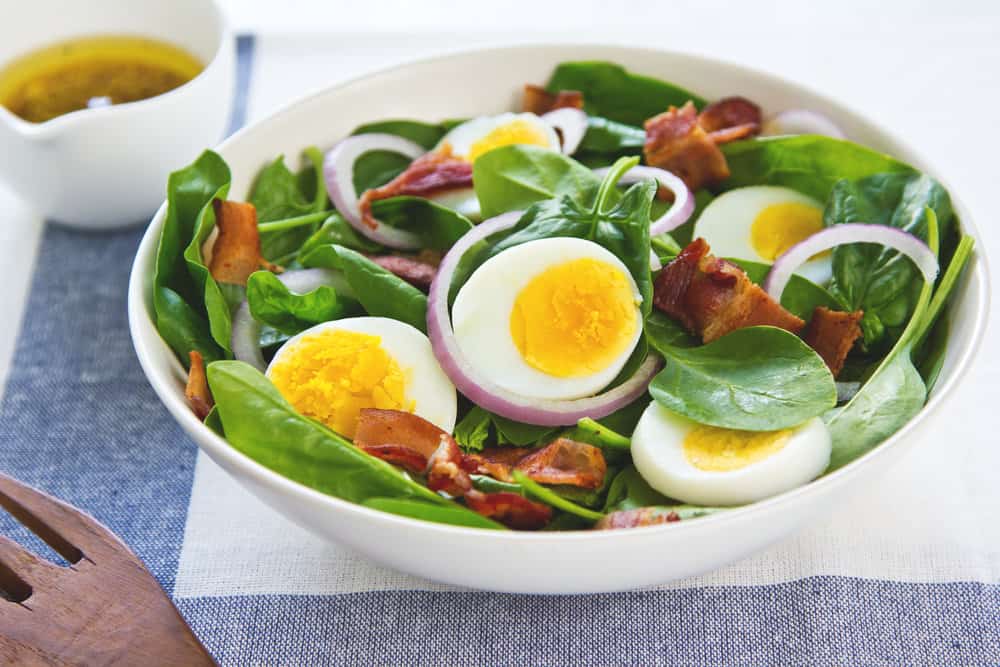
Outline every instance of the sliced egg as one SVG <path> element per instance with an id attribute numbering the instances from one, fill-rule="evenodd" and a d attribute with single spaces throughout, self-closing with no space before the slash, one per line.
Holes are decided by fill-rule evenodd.
<path id="1" fill-rule="evenodd" d="M 356 317 L 318 324 L 288 340 L 277 352 L 265 373 L 282 395 L 300 413 L 321 422 L 345 437 L 353 438 L 360 410 L 366 408 L 403 410 L 418 415 L 448 432 L 454 429 L 457 407 L 456 390 L 437 362 L 428 339 L 424 334 L 409 324 L 383 317 Z"/>
<path id="2" fill-rule="evenodd" d="M 455 127 L 444 136 L 433 150 L 441 152 L 448 151 L 452 156 L 472 164 L 482 155 L 496 148 L 509 145 L 531 145 L 560 152 L 561 142 L 553 127 L 533 113 L 509 113 L 474 118 Z M 480 215 L 479 203 L 472 188 L 462 188 L 441 193 L 432 197 L 434 201 L 453 209 L 472 219 L 478 219 Z"/>
<path id="3" fill-rule="evenodd" d="M 818 416 L 795 428 L 766 432 L 741 431 L 700 425 L 667 409 L 654 401 L 643 414 L 633 434 L 631 449 L 635 466 L 640 474 L 653 488 L 667 496 L 686 503 L 713 506 L 739 505 L 758 501 L 801 486 L 818 477 L 828 466 L 831 453 L 831 437 L 823 421 Z"/>
<path id="4" fill-rule="evenodd" d="M 770 263 L 794 245 L 823 229 L 823 204 L 792 189 L 774 186 L 751 186 L 728 191 L 710 202 L 694 225 L 694 236 L 706 239 L 716 256 Z M 802 265 L 796 273 L 820 285 L 828 283 L 832 276 L 832 259 L 830 253 L 822 253 Z"/>
<path id="5" fill-rule="evenodd" d="M 543 399 L 570 399 L 593 395 L 609 384 L 620 373 L 642 334 L 639 290 L 627 268 L 613 253 L 597 243 L 585 239 L 561 237 L 534 240 L 509 248 L 486 261 L 474 272 L 456 295 L 452 315 L 456 340 L 463 354 L 479 371 L 505 389 L 525 397 Z"/>

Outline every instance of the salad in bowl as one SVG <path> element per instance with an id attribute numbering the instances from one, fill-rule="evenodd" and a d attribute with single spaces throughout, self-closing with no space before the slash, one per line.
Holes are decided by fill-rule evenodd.
<path id="1" fill-rule="evenodd" d="M 653 530 L 664 535 L 790 499 L 878 449 L 922 411 L 949 355 L 949 307 L 975 247 L 943 185 L 904 159 L 867 146 L 868 131 L 819 105 L 777 107 L 766 84 L 757 100 L 750 85 L 710 95 L 610 60 L 555 61 L 546 78 L 529 77 L 495 98 L 517 98 L 516 106 L 430 115 L 346 114 L 361 120 L 335 136 L 324 130 L 310 143 L 307 123 L 275 142 L 281 114 L 258 130 L 259 145 L 240 135 L 170 176 L 166 202 L 141 249 L 132 285 L 183 383 L 186 416 L 177 416 L 227 469 L 253 465 L 254 490 L 302 493 L 303 506 L 287 512 L 302 523 L 312 522 L 305 504 L 339 509 L 318 530 L 358 544 L 405 526 L 411 539 L 435 523 L 452 542 L 505 534 L 596 536 L 593 545 Z M 325 112 L 323 95 L 299 104 L 314 126 Z M 466 584 L 471 578 L 421 566 L 414 570 Z M 682 572 L 712 565 L 694 549 Z M 718 529 L 705 553 L 725 551 Z M 778 523 L 747 543 L 778 537 Z M 603 589 L 567 583 L 552 590 Z M 285 147 L 260 161 L 266 144 Z M 236 174 L 233 161 L 258 168 Z M 150 354 L 137 342 L 148 375 Z"/>

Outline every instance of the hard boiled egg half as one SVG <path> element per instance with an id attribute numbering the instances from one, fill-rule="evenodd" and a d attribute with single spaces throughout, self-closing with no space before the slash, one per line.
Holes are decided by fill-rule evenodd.
<path id="1" fill-rule="evenodd" d="M 360 409 L 369 408 L 402 410 L 416 414 L 448 432 L 454 429 L 457 407 L 456 390 L 436 361 L 427 337 L 411 325 L 384 317 L 355 317 L 319 324 L 289 339 L 277 352 L 265 373 L 284 398 L 300 413 L 321 422 L 346 438 L 354 438 Z"/>
<path id="2" fill-rule="evenodd" d="M 586 239 L 558 237 L 530 241 L 507 249 L 485 261 L 469 278 L 456 295 L 452 315 L 456 341 L 464 356 L 484 375 L 505 389 L 525 397 L 541 399 L 573 399 L 593 395 L 611 383 L 624 366 L 642 334 L 641 297 L 632 275 L 618 257 L 602 246 Z"/>
<path id="3" fill-rule="evenodd" d="M 789 188 L 773 186 L 750 186 L 729 191 L 712 200 L 695 223 L 694 236 L 705 238 L 715 256 L 770 263 L 794 245 L 823 229 L 823 203 Z M 832 276 L 832 261 L 830 253 L 823 253 L 803 264 L 796 273 L 820 285 L 828 283 Z"/>
<path id="4" fill-rule="evenodd" d="M 559 152 L 561 146 L 559 137 L 553 128 L 533 112 L 515 113 L 509 112 L 493 116 L 476 117 L 455 127 L 444 136 L 433 150 L 437 152 L 448 151 L 452 156 L 472 164 L 482 155 L 496 148 L 509 145 L 530 145 Z M 479 203 L 472 188 L 463 188 L 436 195 L 431 199 L 474 219 L 480 218 Z"/>
<path id="5" fill-rule="evenodd" d="M 643 414 L 633 434 L 631 450 L 635 467 L 647 483 L 662 494 L 686 503 L 713 506 L 739 505 L 758 501 L 805 484 L 819 476 L 829 464 L 831 452 L 831 436 L 820 418 L 814 418 L 797 427 L 778 431 L 755 432 L 726 429 L 698 424 L 669 410 L 653 401 Z"/>

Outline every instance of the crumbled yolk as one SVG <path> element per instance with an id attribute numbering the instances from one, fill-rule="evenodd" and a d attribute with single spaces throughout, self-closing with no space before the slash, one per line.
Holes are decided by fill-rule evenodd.
<path id="1" fill-rule="evenodd" d="M 620 268 L 595 259 L 583 258 L 552 266 L 533 278 L 517 295 L 510 317 L 510 332 L 516 347 L 529 365 L 547 374 L 559 377 L 579 377 L 601 370 L 614 361 L 631 343 L 638 325 L 636 316 L 638 305 L 629 278 Z"/>
<path id="2" fill-rule="evenodd" d="M 269 370 L 269 377 L 282 395 L 298 412 L 321 422 L 348 438 L 354 438 L 360 409 L 367 408 L 390 409 L 412 411 L 415 403 L 407 398 L 407 375 L 392 356 L 382 348 L 380 336 L 337 329 L 330 329 L 303 337 L 290 349 L 284 351 L 278 361 Z"/>
<path id="3" fill-rule="evenodd" d="M 776 431 L 760 432 L 736 430 L 704 425 L 699 425 L 689 432 L 684 439 L 683 445 L 685 456 L 692 465 L 702 470 L 714 472 L 726 472 L 740 469 L 767 458 L 781 450 L 787 443 L 791 435 L 790 429 Z"/>
<path id="4" fill-rule="evenodd" d="M 474 162 L 479 156 L 496 148 L 508 145 L 533 145 L 545 147 L 550 147 L 550 137 L 538 127 L 522 119 L 517 119 L 495 128 L 469 146 L 469 151 L 465 158 L 470 163 Z"/>
<path id="5" fill-rule="evenodd" d="M 822 210 L 813 206 L 797 202 L 788 202 L 777 204 L 772 204 L 761 210 L 752 223 L 750 235 L 750 243 L 759 256 L 768 261 L 773 261 L 794 245 L 823 229 Z"/>

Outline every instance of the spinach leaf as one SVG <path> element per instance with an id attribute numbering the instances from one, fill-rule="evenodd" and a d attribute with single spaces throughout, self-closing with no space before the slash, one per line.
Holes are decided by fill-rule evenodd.
<path id="1" fill-rule="evenodd" d="M 689 348 L 696 347 L 701 344 L 700 340 L 686 331 L 679 322 L 669 317 L 661 311 L 657 310 L 650 313 L 645 320 L 644 329 L 645 338 L 652 347 L 662 354 L 668 354 L 672 348 Z"/>
<path id="2" fill-rule="evenodd" d="M 852 310 L 863 310 L 862 328 L 865 349 L 896 338 L 913 311 L 920 288 L 919 272 L 909 259 L 897 252 L 876 244 L 857 243 L 839 246 L 833 250 L 833 278 L 830 290 Z M 927 209 L 935 212 L 941 239 L 950 232 L 954 217 L 949 196 L 942 186 L 928 176 L 908 173 L 883 173 L 854 181 L 842 180 L 835 184 L 824 213 L 824 221 L 827 226 L 844 223 L 861 222 L 891 226 L 901 229 L 927 240 Z"/>
<path id="3" fill-rule="evenodd" d="M 439 250 L 446 250 L 473 227 L 471 221 L 456 211 L 426 198 L 410 196 L 401 196 L 375 201 L 372 206 L 372 213 L 379 221 L 390 226 L 417 234 L 423 247 Z"/>
<path id="4" fill-rule="evenodd" d="M 361 125 L 353 131 L 352 135 L 371 133 L 380 133 L 396 135 L 414 142 L 429 150 L 433 148 L 448 131 L 442 124 L 433 124 L 420 121 L 408 120 L 384 120 Z"/>
<path id="5" fill-rule="evenodd" d="M 379 497 L 369 499 L 359 503 L 364 506 L 390 513 L 437 523 L 479 528 L 494 529 L 503 528 L 495 522 L 458 504 L 450 506 L 429 503 L 425 501 L 406 498 L 395 498 Z"/>
<path id="6" fill-rule="evenodd" d="M 627 465 L 616 475 L 609 488 L 603 511 L 607 513 L 651 506 L 675 504 L 673 500 L 654 490 L 640 475 L 634 465 Z"/>
<path id="7" fill-rule="evenodd" d="M 522 488 L 527 496 L 557 509 L 591 521 L 597 521 L 604 517 L 604 513 L 585 508 L 561 496 L 551 489 L 543 486 L 526 476 L 522 471 L 516 469 L 511 472 L 513 478 Z"/>
<path id="8" fill-rule="evenodd" d="M 518 422 L 494 414 L 478 406 L 473 406 L 456 426 L 454 435 L 459 445 L 467 451 L 478 451 L 488 444 L 520 446 L 534 446 L 552 438 L 557 429 Z"/>
<path id="9" fill-rule="evenodd" d="M 475 404 L 456 425 L 454 431 L 454 438 L 461 448 L 466 451 L 481 451 L 490 439 L 490 429 L 492 424 L 491 413 Z"/>
<path id="10" fill-rule="evenodd" d="M 354 296 L 369 315 L 387 317 L 407 323 L 426 333 L 427 297 L 416 288 L 357 252 L 346 247 L 330 244 L 318 246 L 301 260 L 304 266 L 333 269 L 341 271 Z"/>
<path id="11" fill-rule="evenodd" d="M 651 382 L 650 393 L 660 404 L 699 423 L 725 428 L 756 431 L 771 431 L 798 425 L 836 405 L 836 389 L 833 377 L 823 360 L 797 336 L 785 330 L 768 326 L 756 326 L 736 330 L 704 346 L 689 348 L 661 345 L 660 351 L 666 359 L 666 366 Z"/>
<path id="12" fill-rule="evenodd" d="M 795 315 L 807 321 L 811 319 L 816 306 L 823 306 L 833 310 L 845 310 L 844 305 L 827 290 L 803 277 L 793 274 L 781 297 L 781 305 Z M 752 282 L 761 285 L 771 269 L 771 265 L 747 260 L 731 258 L 727 260 L 737 265 L 745 271 Z"/>
<path id="13" fill-rule="evenodd" d="M 558 65 L 546 87 L 549 92 L 557 92 L 561 90 L 575 90 L 583 93 L 585 111 L 589 114 L 636 126 L 642 126 L 645 120 L 667 109 L 670 105 L 681 106 L 690 100 L 699 108 L 705 105 L 704 99 L 680 87 L 651 77 L 630 73 L 619 65 L 600 61 L 564 62 Z"/>
<path id="14" fill-rule="evenodd" d="M 387 183 L 403 172 L 410 165 L 411 160 L 403 155 L 390 151 L 379 150 L 366 153 L 357 159 L 354 166 L 353 181 L 356 192 L 359 196 L 367 190 L 376 188 Z"/>
<path id="15" fill-rule="evenodd" d="M 631 403 L 608 415 L 597 420 L 598 423 L 605 428 L 616 432 L 620 434 L 631 434 L 634 430 L 643 412 L 650 402 L 651 398 L 648 394 L 644 394 Z"/>
<path id="16" fill-rule="evenodd" d="M 375 253 L 384 249 L 381 245 L 362 236 L 338 213 L 334 212 L 327 217 L 320 228 L 313 233 L 307 238 L 299 249 L 298 256 L 299 261 L 319 246 L 330 244 L 335 244 L 366 253 Z"/>
<path id="17" fill-rule="evenodd" d="M 270 271 L 257 271 L 249 277 L 247 287 L 247 299 L 251 314 L 258 321 L 286 334 L 294 335 L 316 324 L 336 319 L 343 316 L 345 312 L 345 305 L 338 300 L 336 290 L 324 284 L 305 294 L 297 294 L 292 292 Z"/>
<path id="18" fill-rule="evenodd" d="M 591 167 L 609 164 L 620 156 L 642 154 L 646 134 L 643 129 L 597 116 L 588 116 L 588 129 L 574 154 L 575 159 Z"/>
<path id="19" fill-rule="evenodd" d="M 347 440 L 317 422 L 298 414 L 263 375 L 247 364 L 237 361 L 221 361 L 208 365 L 208 381 L 229 443 L 236 449 L 257 462 L 293 480 L 317 490 L 359 504 L 373 502 L 378 508 L 413 516 L 414 507 L 387 503 L 375 499 L 407 500 L 449 509 L 447 516 L 451 524 L 465 508 L 444 498 L 406 476 L 392 465 L 364 453 Z M 441 520 L 446 514 L 427 512 L 421 518 Z M 468 516 L 469 525 L 482 525 L 479 518 Z M 465 509 L 469 516 L 475 514 Z"/>
<path id="20" fill-rule="evenodd" d="M 752 185 L 778 185 L 788 187 L 825 202 L 835 183 L 844 178 L 853 180 L 885 172 L 914 172 L 911 167 L 888 156 L 848 141 L 813 135 L 760 138 L 729 143 L 721 146 L 732 174 L 724 183 L 725 190 Z"/>
<path id="21" fill-rule="evenodd" d="M 473 165 L 473 183 L 484 219 L 509 211 L 527 209 L 532 203 L 567 195 L 585 206 L 592 202 L 601 181 L 591 170 L 568 157 L 553 151 L 532 146 L 518 145 L 509 145 L 492 150 L 479 157 Z"/>
<path id="22" fill-rule="evenodd" d="M 188 351 L 198 350 L 207 362 L 223 358 L 228 344 L 220 345 L 212 333 L 221 335 L 222 325 L 217 325 L 214 333 L 209 323 L 205 309 L 205 283 L 195 278 L 201 277 L 196 268 L 192 276 L 185 250 L 194 240 L 205 209 L 209 208 L 213 198 L 227 189 L 231 179 L 229 167 L 219 155 L 211 151 L 204 151 L 194 163 L 171 174 L 168 180 L 167 196 L 168 206 L 158 245 L 153 284 L 153 306 L 157 329 L 184 365 L 188 365 Z"/>
<path id="23" fill-rule="evenodd" d="M 576 426 L 569 428 L 562 432 L 560 436 L 579 442 L 590 444 L 601 449 L 606 461 L 610 463 L 618 463 L 630 459 L 630 451 L 631 443 L 630 438 L 619 433 L 604 424 L 589 418 L 580 419 Z"/>
<path id="24" fill-rule="evenodd" d="M 526 446 L 540 444 L 547 439 L 551 438 L 557 430 L 553 428 L 524 423 L 505 418 L 499 415 L 493 414 L 492 419 L 497 431 L 497 443 L 501 445 Z"/>
<path id="25" fill-rule="evenodd" d="M 290 171 L 281 156 L 260 171 L 250 192 L 249 201 L 257 208 L 258 223 L 270 223 L 320 213 L 329 208 L 322 168 L 323 155 L 316 147 L 310 147 L 303 152 L 309 164 L 297 175 Z M 323 217 L 319 216 L 310 220 L 309 224 L 265 227 L 261 232 L 261 250 L 264 257 L 273 261 L 284 258 L 297 250 L 306 238 L 316 230 Z"/>

